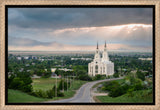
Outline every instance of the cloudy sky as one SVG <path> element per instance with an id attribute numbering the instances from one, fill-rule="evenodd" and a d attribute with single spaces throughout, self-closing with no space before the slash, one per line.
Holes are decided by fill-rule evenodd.
<path id="1" fill-rule="evenodd" d="M 152 51 L 152 8 L 8 8 L 8 50 L 37 51 L 91 51 L 95 50 L 97 41 L 99 44 L 100 50 L 103 50 L 105 40 L 106 40 L 109 51 L 145 51 L 145 52 Z"/>

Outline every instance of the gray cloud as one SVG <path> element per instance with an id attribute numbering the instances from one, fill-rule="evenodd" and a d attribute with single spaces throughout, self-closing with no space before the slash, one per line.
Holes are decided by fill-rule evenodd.
<path id="1" fill-rule="evenodd" d="M 106 39 L 108 43 L 114 43 L 130 45 L 147 46 L 151 46 L 152 44 L 152 27 L 149 27 L 135 26 L 131 28 L 128 28 L 128 25 L 118 29 L 112 29 L 115 27 L 96 27 L 92 29 L 92 27 L 90 28 L 79 28 L 75 29 L 75 28 L 68 29 L 64 29 L 51 32 L 50 31 L 46 31 L 42 29 L 37 30 L 29 29 L 24 30 L 13 28 L 9 29 L 13 31 L 12 34 L 9 34 L 9 45 L 16 45 L 24 43 L 25 44 L 29 46 L 32 46 L 37 44 L 40 45 L 49 45 L 51 41 L 52 42 L 57 42 L 62 44 L 81 45 L 95 45 L 96 42 L 99 41 L 99 44 L 103 44 Z M 11 36 L 16 36 L 16 38 L 12 38 Z M 30 44 L 32 42 L 35 44 Z"/>
<path id="2" fill-rule="evenodd" d="M 151 48 L 152 44 L 152 27 L 134 26 L 133 28 L 129 28 L 126 24 L 147 24 L 152 25 L 152 8 L 73 8 L 15 8 L 9 8 L 8 15 L 8 24 L 9 46 L 13 47 L 12 50 L 15 47 L 21 49 L 24 47 L 27 49 L 34 47 L 33 50 L 39 48 L 41 45 L 44 49 L 47 48 L 52 50 L 54 47 L 62 49 L 69 49 L 70 46 L 75 49 L 79 46 L 94 46 L 98 40 L 100 45 L 104 44 L 105 39 L 108 43 L 117 44 L 121 44 L 126 45 L 118 48 L 120 49 L 134 49 L 136 48 L 140 50 Z M 119 28 L 112 28 L 113 25 L 122 25 L 125 27 Z"/>
<path id="3" fill-rule="evenodd" d="M 78 27 L 82 27 L 99 26 L 118 25 L 123 24 L 135 23 L 152 24 L 152 9 L 150 8 L 19 8 L 13 9 L 15 8 L 10 8 L 9 11 L 9 25 L 14 25 L 18 26 L 22 28 L 47 28 L 58 29 Z"/>
<path id="4" fill-rule="evenodd" d="M 48 46 L 52 44 L 52 43 L 56 43 L 54 42 L 42 42 L 35 40 L 34 40 L 27 38 L 22 38 L 12 37 L 10 36 L 8 40 L 9 46 L 26 46 L 30 47 L 35 46 Z"/>
<path id="5" fill-rule="evenodd" d="M 84 50 L 89 51 L 87 50 L 91 51 L 95 51 L 96 45 L 97 44 L 93 45 L 68 45 L 55 42 L 41 42 L 34 40 L 22 38 L 18 39 L 14 37 L 9 37 L 12 39 L 9 39 L 9 43 L 10 44 L 8 48 L 10 49 L 8 50 L 16 50 L 20 51 L 24 50 L 31 51 L 86 51 Z M 123 51 L 136 51 L 151 52 L 152 50 L 153 49 L 149 46 L 140 46 L 134 45 L 118 44 L 107 44 L 107 47 L 109 51 L 114 51 L 118 50 Z M 100 50 L 103 50 L 104 48 L 104 43 L 103 45 L 99 45 Z M 13 40 L 13 42 L 10 41 L 11 40 Z"/>

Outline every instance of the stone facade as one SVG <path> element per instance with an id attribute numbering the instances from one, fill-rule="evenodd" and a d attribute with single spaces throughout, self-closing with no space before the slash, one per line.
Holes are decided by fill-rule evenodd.
<path id="1" fill-rule="evenodd" d="M 97 48 L 95 53 L 94 60 L 90 63 L 88 65 L 88 73 L 90 76 L 94 76 L 99 74 L 102 75 L 107 75 L 105 76 L 113 75 L 114 73 L 114 63 L 110 61 L 109 60 L 107 49 L 106 42 L 105 43 L 104 50 L 102 54 L 102 58 L 101 58 L 99 49 L 98 48 L 98 42 L 97 44 Z"/>

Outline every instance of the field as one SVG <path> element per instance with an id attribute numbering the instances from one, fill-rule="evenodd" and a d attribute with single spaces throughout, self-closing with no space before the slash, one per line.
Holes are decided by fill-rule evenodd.
<path id="1" fill-rule="evenodd" d="M 16 90 L 8 89 L 8 102 L 11 103 L 24 103 L 29 102 L 27 103 L 32 102 L 41 102 L 46 100 L 48 99 L 44 99 L 36 97 L 29 95 L 26 93 Z"/>
<path id="2" fill-rule="evenodd" d="M 152 93 L 151 92 L 150 94 L 151 90 L 140 90 L 138 91 L 134 91 L 133 93 L 133 97 L 128 96 L 128 94 L 125 94 L 121 96 L 113 98 L 108 96 L 98 96 L 95 98 L 97 101 L 98 102 L 113 103 L 152 103 L 153 99 Z"/>
<path id="3" fill-rule="evenodd" d="M 42 89 L 41 90 L 45 91 L 51 89 L 52 89 L 56 82 L 56 79 L 54 78 L 38 78 L 40 79 L 36 78 L 38 79 L 33 79 L 33 83 L 32 84 L 34 92 L 36 90 Z M 61 79 L 57 79 L 57 84 L 59 84 L 60 80 Z"/>
<path id="4" fill-rule="evenodd" d="M 51 99 L 45 99 L 32 96 L 20 91 L 16 90 L 8 89 L 8 102 L 11 103 L 24 103 L 29 102 L 27 103 L 32 102 L 40 102 L 52 100 L 63 99 L 69 98 L 73 96 L 75 96 L 73 95 L 77 92 L 75 91 L 78 90 L 85 82 L 86 84 L 86 81 L 76 80 L 75 79 L 74 84 L 72 82 L 71 88 L 68 89 L 68 91 L 64 91 L 64 97 L 55 97 Z M 44 90 L 48 90 L 52 88 L 54 86 L 56 79 L 52 78 L 41 78 L 39 79 L 33 79 L 33 90 L 40 90 L 38 89 Z M 61 81 L 57 79 L 57 82 Z"/>
<path id="5" fill-rule="evenodd" d="M 32 82 L 33 90 L 39 90 L 39 89 L 43 90 L 47 90 L 52 89 L 56 82 L 56 79 L 54 78 L 41 78 L 37 79 L 33 79 L 33 84 Z M 79 87 L 85 83 L 87 82 L 85 81 L 77 80 L 73 80 L 75 81 L 71 84 L 71 88 L 68 89 L 70 90 L 73 89 L 71 90 L 75 90 L 79 89 Z M 60 79 L 57 79 L 57 87 L 59 85 Z"/>

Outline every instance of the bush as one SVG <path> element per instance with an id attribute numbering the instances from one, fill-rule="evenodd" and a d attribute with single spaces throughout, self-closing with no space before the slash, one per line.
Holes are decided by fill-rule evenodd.
<path id="1" fill-rule="evenodd" d="M 100 89 L 109 91 L 109 96 L 114 97 L 120 96 L 126 93 L 128 89 L 133 88 L 127 84 L 124 83 L 120 85 L 117 81 L 110 81 L 112 82 L 107 82 L 103 83 L 103 87 Z"/>
<path id="2" fill-rule="evenodd" d="M 11 74 L 11 75 L 8 79 L 8 84 L 9 86 L 15 77 L 15 75 Z"/>
<path id="3" fill-rule="evenodd" d="M 145 80 L 145 73 L 142 72 L 138 70 L 136 73 L 137 77 L 143 81 Z"/>
<path id="4" fill-rule="evenodd" d="M 116 78 L 120 77 L 119 76 L 119 73 L 117 72 L 118 73 L 114 73 L 113 77 Z"/>
<path id="5" fill-rule="evenodd" d="M 47 98 L 51 98 L 55 97 L 55 93 L 52 89 L 47 91 L 46 90 L 47 96 Z"/>
<path id="6" fill-rule="evenodd" d="M 119 83 L 115 81 L 110 81 L 112 82 L 105 82 L 104 84 L 105 90 L 110 91 L 114 88 L 116 88 L 120 86 L 120 84 Z"/>
<path id="7" fill-rule="evenodd" d="M 23 78 L 25 77 L 20 78 L 24 81 L 25 85 L 28 85 L 32 83 L 32 79 L 29 77 L 27 77 Z"/>
<path id="8" fill-rule="evenodd" d="M 57 95 L 60 97 L 64 97 L 64 93 L 60 92 L 59 91 Z"/>
<path id="9" fill-rule="evenodd" d="M 100 75 L 96 75 L 94 79 L 95 80 L 99 80 L 103 77 Z"/>
<path id="10" fill-rule="evenodd" d="M 110 79 L 110 76 L 107 76 L 107 79 Z"/>
<path id="11" fill-rule="evenodd" d="M 136 83 L 134 86 L 134 90 L 142 90 L 143 89 L 143 85 L 140 83 Z"/>
<path id="12" fill-rule="evenodd" d="M 17 77 L 13 79 L 9 86 L 9 88 L 14 89 L 16 89 L 21 90 L 24 84 L 23 80 L 22 82 L 21 79 L 18 77 Z"/>
<path id="13" fill-rule="evenodd" d="M 109 96 L 112 97 L 116 97 L 120 96 L 124 94 L 124 89 L 123 91 L 122 87 L 117 87 L 119 88 L 114 88 L 109 92 Z"/>
<path id="14" fill-rule="evenodd" d="M 9 79 L 8 82 L 8 87 L 11 89 L 21 90 L 21 91 L 29 93 L 32 92 L 33 88 L 32 90 L 32 84 L 31 86 L 32 80 L 28 74 L 22 73 L 21 74 L 19 73 L 18 72 L 16 77 L 12 75 L 12 76 L 7 79 Z"/>
<path id="15" fill-rule="evenodd" d="M 45 91 L 39 90 L 37 90 L 33 93 L 32 93 L 34 96 L 44 98 L 48 98 L 48 97 Z"/>
<path id="16" fill-rule="evenodd" d="M 33 91 L 32 85 L 25 85 L 27 86 L 23 86 L 22 89 L 23 92 L 27 92 L 28 93 Z"/>
<path id="17" fill-rule="evenodd" d="M 134 93 L 133 95 L 134 88 L 131 88 L 127 90 L 127 93 L 128 97 L 133 97 Z"/>
<path id="18" fill-rule="evenodd" d="M 64 80 L 61 80 L 58 87 L 59 90 L 63 90 L 63 86 L 64 86 L 64 90 L 67 90 L 67 82 L 64 81 Z M 54 90 L 55 90 L 55 87 Z M 65 84 L 63 85 L 63 84 Z"/>
<path id="19" fill-rule="evenodd" d="M 45 71 L 42 77 L 43 78 L 49 78 L 51 75 L 52 74 L 51 71 L 47 70 L 48 71 Z"/>
<path id="20" fill-rule="evenodd" d="M 134 74 L 130 74 L 126 76 L 124 82 L 120 82 L 122 83 L 120 84 L 116 81 L 112 81 L 103 83 L 103 87 L 102 85 L 101 90 L 107 91 L 109 92 L 109 96 L 112 97 L 117 97 L 127 93 L 128 97 L 131 97 L 137 94 L 132 94 L 135 92 L 133 91 L 144 90 L 145 88 L 144 84 L 143 86 L 143 81 L 140 79 L 136 77 L 135 76 Z M 147 85 L 150 85 L 148 82 Z M 143 95 L 142 93 L 141 97 Z"/>
<path id="21" fill-rule="evenodd" d="M 111 83 L 113 84 L 105 89 L 109 90 L 109 96 L 114 97 L 120 96 L 126 93 L 126 92 L 129 88 L 129 86 L 127 85 L 119 86 L 121 85 L 117 82 L 112 83 L 114 82 Z"/>
<path id="22" fill-rule="evenodd" d="M 95 75 L 93 78 L 93 80 L 98 80 L 105 79 L 107 77 L 104 75 L 97 74 L 99 75 Z"/>
<path id="23" fill-rule="evenodd" d="M 63 97 L 64 95 L 62 92 L 61 93 L 59 88 L 57 88 L 57 96 Z M 56 86 L 53 86 L 52 91 L 54 91 L 55 93 Z M 69 86 L 68 85 L 68 87 L 69 87 Z"/>
<path id="24" fill-rule="evenodd" d="M 78 79 L 86 81 L 92 81 L 92 78 L 86 74 L 82 75 L 79 75 Z"/>

